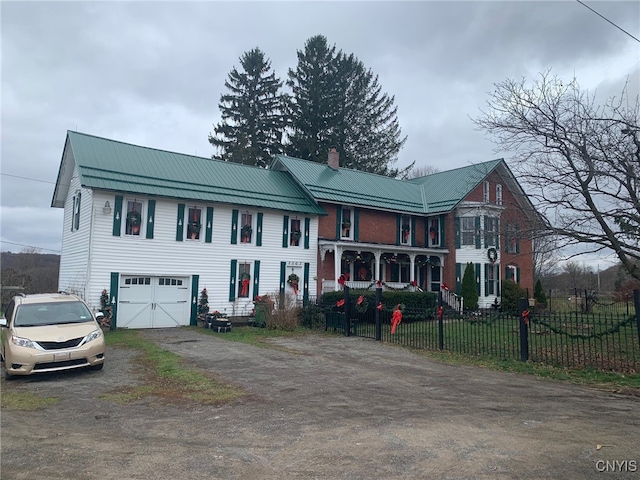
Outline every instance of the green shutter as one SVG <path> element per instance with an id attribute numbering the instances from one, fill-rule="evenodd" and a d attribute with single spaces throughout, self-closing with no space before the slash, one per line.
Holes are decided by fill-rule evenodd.
<path id="1" fill-rule="evenodd" d="M 415 246 L 416 244 L 416 219 L 413 215 L 411 218 L 411 246 Z"/>
<path id="2" fill-rule="evenodd" d="M 213 220 L 214 207 L 207 207 L 206 214 L 205 238 L 205 243 L 212 243 Z"/>
<path id="3" fill-rule="evenodd" d="M 455 283 L 455 293 L 460 294 L 461 287 L 462 273 L 462 264 L 460 263 L 456 263 L 455 268 L 455 276 L 456 274 Z"/>
<path id="4" fill-rule="evenodd" d="M 178 204 L 177 218 L 176 229 L 176 241 L 183 241 L 184 228 L 183 224 L 184 220 L 185 204 Z"/>
<path id="5" fill-rule="evenodd" d="M 340 240 L 341 238 L 341 231 L 342 211 L 342 207 L 337 205 L 336 210 L 336 240 Z"/>
<path id="6" fill-rule="evenodd" d="M 481 218 L 478 216 L 474 218 L 475 228 L 475 248 L 480 250 L 481 246 Z"/>
<path id="7" fill-rule="evenodd" d="M 199 281 L 199 275 L 192 275 L 191 294 L 191 305 L 190 326 L 197 326 L 198 297 Z"/>
<path id="8" fill-rule="evenodd" d="M 306 217 L 308 218 L 305 218 L 304 243 L 304 248 L 309 250 L 310 246 L 310 241 L 309 243 L 310 237 L 310 218 Z"/>
<path id="9" fill-rule="evenodd" d="M 237 244 L 237 240 L 238 234 L 237 235 L 238 225 L 238 211 L 239 210 L 236 209 L 232 210 L 232 217 L 231 234 L 230 243 L 233 244 Z"/>
<path id="10" fill-rule="evenodd" d="M 303 304 L 307 303 L 309 299 L 309 278 L 310 264 L 307 262 L 304 263 L 303 278 Z"/>
<path id="11" fill-rule="evenodd" d="M 263 213 L 258 211 L 257 216 L 257 227 L 256 242 L 256 246 L 262 246 L 262 241 L 263 219 Z"/>
<path id="12" fill-rule="evenodd" d="M 461 249 L 461 229 L 460 231 L 461 226 L 461 222 L 460 217 L 455 217 L 454 221 L 455 231 L 455 247 L 459 249 L 460 247 Z"/>
<path id="13" fill-rule="evenodd" d="M 358 208 L 354 208 L 354 227 L 353 225 L 354 231 L 354 241 L 359 241 L 359 210 Z"/>
<path id="14" fill-rule="evenodd" d="M 286 262 L 281 261 L 280 264 L 280 283 L 279 290 L 281 294 L 284 293 L 285 289 L 285 284 L 286 266 Z"/>
<path id="15" fill-rule="evenodd" d="M 519 242 L 520 238 L 520 227 L 521 226 L 517 225 L 515 227 L 515 234 L 516 242 L 515 249 L 515 253 L 518 254 L 520 253 L 520 246 Z"/>
<path id="16" fill-rule="evenodd" d="M 401 235 L 401 214 L 396 214 L 396 245 L 400 245 L 401 239 L 400 235 Z"/>
<path id="17" fill-rule="evenodd" d="M 73 220 L 75 229 L 79 231 L 80 223 L 81 202 L 81 193 L 78 193 L 77 198 L 77 215 L 74 215 Z"/>
<path id="18" fill-rule="evenodd" d="M 230 276 L 229 297 L 229 301 L 234 302 L 236 295 L 236 280 L 237 264 L 237 260 L 231 260 L 230 267 Z"/>
<path id="19" fill-rule="evenodd" d="M 482 295 L 481 294 L 481 285 L 480 281 L 481 277 L 481 264 L 479 263 L 475 263 L 475 278 L 478 296 Z"/>
<path id="20" fill-rule="evenodd" d="M 289 243 L 288 239 L 289 221 L 289 217 L 290 216 L 286 215 L 283 218 L 283 226 L 282 247 L 284 248 L 288 248 Z"/>
<path id="21" fill-rule="evenodd" d="M 255 260 L 254 263 L 254 271 L 253 290 L 253 294 L 252 298 L 255 298 L 255 296 L 259 295 L 259 282 L 260 264 L 260 260 Z"/>
<path id="22" fill-rule="evenodd" d="M 445 247 L 445 217 L 444 215 L 440 215 L 440 247 Z"/>
<path id="23" fill-rule="evenodd" d="M 119 272 L 111 272 L 110 277 L 110 285 L 111 305 L 112 309 L 111 316 L 111 322 L 110 329 L 114 331 L 117 327 L 117 307 L 118 303 L 119 283 Z M 120 201 L 122 201 L 122 197 L 120 197 Z"/>
<path id="24" fill-rule="evenodd" d="M 113 225 L 112 236 L 121 236 L 121 219 L 122 211 L 123 197 L 118 195 L 115 198 L 113 213 Z"/>
<path id="25" fill-rule="evenodd" d="M 149 200 L 148 203 L 147 215 L 146 236 L 147 239 L 154 239 L 154 224 L 155 210 L 156 200 Z"/>

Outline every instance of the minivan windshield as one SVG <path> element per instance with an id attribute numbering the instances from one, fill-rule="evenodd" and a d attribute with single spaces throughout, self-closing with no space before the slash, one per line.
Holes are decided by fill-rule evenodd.
<path id="1" fill-rule="evenodd" d="M 25 304 L 18 306 L 14 321 L 14 326 L 36 326 L 75 323 L 80 323 L 92 321 L 92 314 L 82 302 L 72 301 L 68 302 L 57 302 L 45 303 Z"/>

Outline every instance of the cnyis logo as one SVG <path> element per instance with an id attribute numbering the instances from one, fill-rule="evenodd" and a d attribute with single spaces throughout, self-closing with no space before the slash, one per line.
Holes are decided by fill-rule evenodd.
<path id="1" fill-rule="evenodd" d="M 595 466 L 597 471 L 602 472 L 637 472 L 638 470 L 637 462 L 634 460 L 612 460 L 614 461 L 597 460 Z"/>

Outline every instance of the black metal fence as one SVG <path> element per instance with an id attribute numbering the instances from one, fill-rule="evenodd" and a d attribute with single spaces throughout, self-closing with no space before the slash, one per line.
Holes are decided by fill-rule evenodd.
<path id="1" fill-rule="evenodd" d="M 340 334 L 369 338 L 419 349 L 440 350 L 472 356 L 484 356 L 498 359 L 531 361 L 570 369 L 591 368 L 598 370 L 632 373 L 640 371 L 640 293 L 636 289 L 633 302 L 605 303 L 588 310 L 572 308 L 530 307 L 525 299 L 521 300 L 518 311 L 504 312 L 495 309 L 467 312 L 459 314 L 442 306 L 430 309 L 403 308 L 401 321 L 392 334 L 393 306 L 379 304 L 375 311 L 360 312 L 346 294 L 343 305 L 324 304 L 320 301 L 310 302 L 305 309 L 305 317 L 309 326 Z"/>

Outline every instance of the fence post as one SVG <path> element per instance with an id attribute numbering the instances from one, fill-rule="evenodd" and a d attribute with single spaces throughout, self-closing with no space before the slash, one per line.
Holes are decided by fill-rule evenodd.
<path id="1" fill-rule="evenodd" d="M 344 306 L 345 312 L 345 336 L 350 336 L 351 324 L 350 317 L 351 313 L 350 306 L 350 289 L 346 284 L 344 287 L 344 298 L 345 302 Z"/>
<path id="2" fill-rule="evenodd" d="M 528 300 L 521 297 L 518 301 L 518 312 L 520 324 L 520 359 L 524 362 L 528 361 L 529 356 L 528 327 L 529 319 Z"/>
<path id="3" fill-rule="evenodd" d="M 438 322 L 438 347 L 441 352 L 444 348 L 443 321 L 444 312 L 443 301 L 443 295 L 442 291 L 439 291 L 438 296 L 438 306 L 437 310 Z"/>
<path id="4" fill-rule="evenodd" d="M 640 290 L 636 289 L 633 290 L 634 301 L 635 313 L 637 326 L 638 342 L 640 346 Z"/>
<path id="5" fill-rule="evenodd" d="M 375 300 L 375 304 L 376 308 L 374 309 L 375 313 L 375 339 L 381 342 L 382 336 L 382 330 L 381 311 L 377 307 L 381 304 L 382 296 L 382 288 L 376 288 Z"/>

